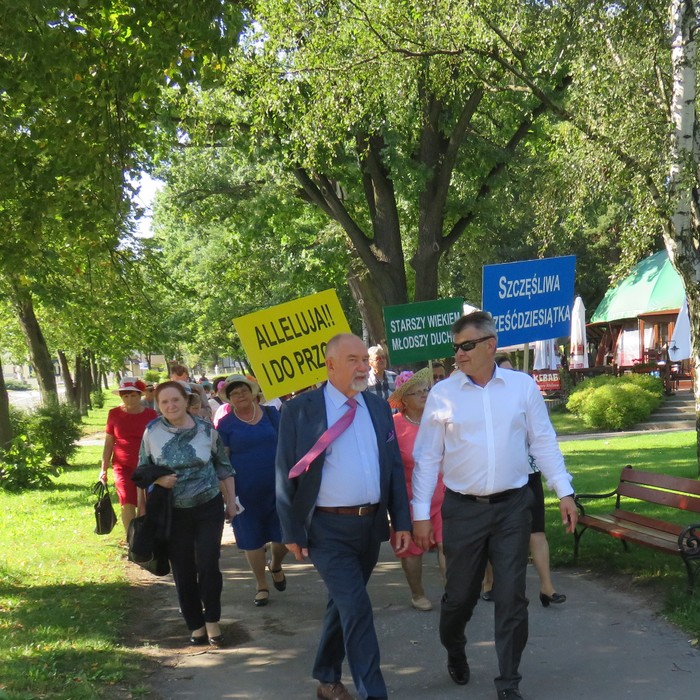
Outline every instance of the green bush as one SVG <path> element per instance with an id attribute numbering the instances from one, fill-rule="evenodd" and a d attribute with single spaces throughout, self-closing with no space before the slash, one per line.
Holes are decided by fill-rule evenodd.
<path id="1" fill-rule="evenodd" d="M 22 391 L 30 390 L 31 389 L 30 385 L 24 382 L 14 379 L 5 379 L 5 386 L 7 390 Z"/>
<path id="2" fill-rule="evenodd" d="M 0 489 L 11 491 L 45 487 L 51 483 L 51 477 L 56 476 L 61 472 L 58 467 L 66 465 L 68 460 L 77 450 L 77 442 L 81 434 L 79 413 L 70 406 L 63 404 L 52 404 L 46 407 L 42 407 L 31 413 L 10 407 L 10 423 L 14 437 L 9 447 L 0 452 Z"/>
<path id="3" fill-rule="evenodd" d="M 56 469 L 51 467 L 51 460 L 49 454 L 42 448 L 31 444 L 26 434 L 20 434 L 13 439 L 8 448 L 0 451 L 0 488 L 9 491 L 19 491 L 32 488 L 44 488 L 51 484 L 51 476 L 56 476 L 58 473 Z"/>
<path id="4" fill-rule="evenodd" d="M 598 429 L 622 430 L 644 420 L 663 402 L 663 384 L 660 379 L 645 375 L 630 374 L 619 377 L 603 376 L 585 380 L 574 389 L 567 403 L 567 408 L 581 419 L 587 427 Z"/>
<path id="5" fill-rule="evenodd" d="M 159 371 L 154 369 L 150 369 L 145 371 L 143 377 L 144 381 L 148 382 L 152 382 L 156 383 L 159 382 L 161 376 Z"/>
<path id="6" fill-rule="evenodd" d="M 10 424 L 13 436 L 23 434 L 27 434 L 28 430 L 28 425 L 30 418 L 30 413 L 26 411 L 10 405 L 9 410 Z"/>
<path id="7" fill-rule="evenodd" d="M 104 407 L 105 399 L 104 392 L 100 389 L 90 392 L 90 404 L 93 409 L 100 409 Z"/>
<path id="8" fill-rule="evenodd" d="M 579 417 L 582 413 L 587 402 L 595 391 L 597 387 L 593 385 L 593 379 L 589 387 L 588 380 L 585 380 L 577 385 L 570 395 L 566 405 L 568 410 Z"/>
<path id="9" fill-rule="evenodd" d="M 41 407 L 29 417 L 27 430 L 30 442 L 34 445 L 38 444 L 42 446 L 51 457 L 52 464 L 56 466 L 65 466 L 68 460 L 77 450 L 77 442 L 81 436 L 81 418 L 79 412 L 67 404 L 54 403 Z"/>
<path id="10" fill-rule="evenodd" d="M 619 378 L 642 388 L 642 389 L 658 396 L 660 401 L 664 395 L 664 386 L 661 379 L 647 374 L 629 374 Z"/>

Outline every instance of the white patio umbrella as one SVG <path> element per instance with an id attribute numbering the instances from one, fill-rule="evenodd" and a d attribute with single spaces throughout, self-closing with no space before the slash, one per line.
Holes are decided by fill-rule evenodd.
<path id="1" fill-rule="evenodd" d="M 560 359 L 556 344 L 556 338 L 551 339 L 536 341 L 533 348 L 535 352 L 533 366 L 533 370 L 557 370 L 560 365 Z"/>
<path id="2" fill-rule="evenodd" d="M 570 352 L 570 369 L 581 369 L 589 367 L 587 349 L 587 344 L 585 318 L 585 309 L 581 297 L 577 296 L 574 303 L 571 315 Z"/>
<path id="3" fill-rule="evenodd" d="M 668 350 L 669 357 L 671 361 L 678 362 L 690 358 L 691 354 L 690 324 L 688 310 L 687 298 L 685 298 L 677 318 L 672 337 Z"/>

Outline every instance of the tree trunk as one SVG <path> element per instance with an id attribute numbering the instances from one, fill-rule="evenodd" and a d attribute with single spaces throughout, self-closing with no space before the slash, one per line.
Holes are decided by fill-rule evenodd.
<path id="1" fill-rule="evenodd" d="M 76 377 L 78 378 L 77 385 L 78 406 L 81 415 L 86 416 L 90 407 L 90 392 L 92 388 L 91 379 L 91 372 L 89 354 L 88 350 L 82 350 L 76 357 Z"/>
<path id="2" fill-rule="evenodd" d="M 12 293 L 11 302 L 18 316 L 22 332 L 26 341 L 32 364 L 33 364 L 44 404 L 59 402 L 52 358 L 35 314 L 31 295 L 28 291 L 20 290 L 17 284 L 13 284 L 11 289 Z"/>
<path id="3" fill-rule="evenodd" d="M 81 372 L 82 370 L 82 379 L 79 400 L 80 398 L 80 412 L 82 416 L 87 416 L 91 406 L 90 403 L 91 379 L 89 362 L 84 359 L 82 365 Z"/>
<path id="4" fill-rule="evenodd" d="M 385 329 L 383 317 L 383 303 L 377 291 L 375 281 L 371 279 L 366 271 L 360 272 L 350 272 L 347 277 L 349 287 L 363 320 L 369 336 L 369 344 L 374 345 L 385 339 Z"/>
<path id="5" fill-rule="evenodd" d="M 670 27 L 673 88 L 671 110 L 673 129 L 671 143 L 670 190 L 673 212 L 664 233 L 665 244 L 671 261 L 683 280 L 688 301 L 691 335 L 692 359 L 694 363 L 694 390 L 696 414 L 696 444 L 699 476 L 700 475 L 700 253 L 696 242 L 700 239 L 700 200 L 698 175 L 700 163 L 700 127 L 698 123 L 696 99 L 697 61 L 697 44 L 695 38 L 698 19 L 696 13 L 695 3 L 684 0 L 672 0 L 670 8 Z"/>
<path id="6" fill-rule="evenodd" d="M 93 352 L 89 352 L 91 376 L 91 392 L 94 388 L 99 386 L 99 372 L 98 365 L 97 361 Z"/>
<path id="7" fill-rule="evenodd" d="M 356 143 L 361 179 L 370 220 L 372 224 L 372 236 L 367 235 L 345 206 L 342 192 L 337 183 L 324 174 L 308 172 L 302 168 L 295 169 L 294 174 L 303 189 L 303 196 L 342 226 L 350 241 L 355 254 L 361 261 L 375 287 L 373 295 L 379 297 L 383 306 L 408 303 L 407 282 L 399 218 L 394 187 L 389 171 L 383 162 L 382 153 L 385 144 L 380 134 L 358 136 Z"/>
<path id="8" fill-rule="evenodd" d="M 57 353 L 64 381 L 66 401 L 71 405 L 77 409 L 78 405 L 76 387 L 73 380 L 67 358 L 63 350 L 58 350 Z"/>
<path id="9" fill-rule="evenodd" d="M 83 369 L 84 359 L 81 352 L 77 352 L 75 357 L 74 380 L 76 402 L 75 406 L 81 413 L 81 415 L 87 415 L 83 413 L 82 399 L 83 393 L 84 373 Z"/>
<path id="10" fill-rule="evenodd" d="M 0 450 L 9 445 L 13 437 L 12 428 L 10 423 L 9 408 L 9 399 L 7 389 L 5 384 L 2 363 L 0 359 Z"/>

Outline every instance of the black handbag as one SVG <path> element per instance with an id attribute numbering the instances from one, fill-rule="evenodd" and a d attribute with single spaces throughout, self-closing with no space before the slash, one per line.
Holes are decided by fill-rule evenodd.
<path id="1" fill-rule="evenodd" d="M 157 539 L 153 523 L 147 519 L 147 516 L 140 516 L 132 519 L 129 525 L 127 538 L 128 542 L 128 559 L 156 576 L 164 576 L 170 573 L 170 565 L 167 553 L 167 543 Z"/>
<path id="2" fill-rule="evenodd" d="M 99 480 L 91 492 L 97 496 L 97 501 L 94 505 L 94 509 L 96 525 L 94 532 L 99 535 L 106 535 L 111 533 L 117 522 L 117 517 L 113 507 L 107 485 Z"/>

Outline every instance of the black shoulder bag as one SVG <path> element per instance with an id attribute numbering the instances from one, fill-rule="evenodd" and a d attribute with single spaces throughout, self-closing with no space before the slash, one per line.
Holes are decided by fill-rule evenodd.
<path id="1" fill-rule="evenodd" d="M 99 535 L 105 535 L 110 534 L 117 522 L 117 517 L 114 510 L 107 485 L 102 480 L 96 483 L 91 492 L 97 496 L 97 501 L 94 505 L 94 511 L 96 524 L 94 532 Z"/>

